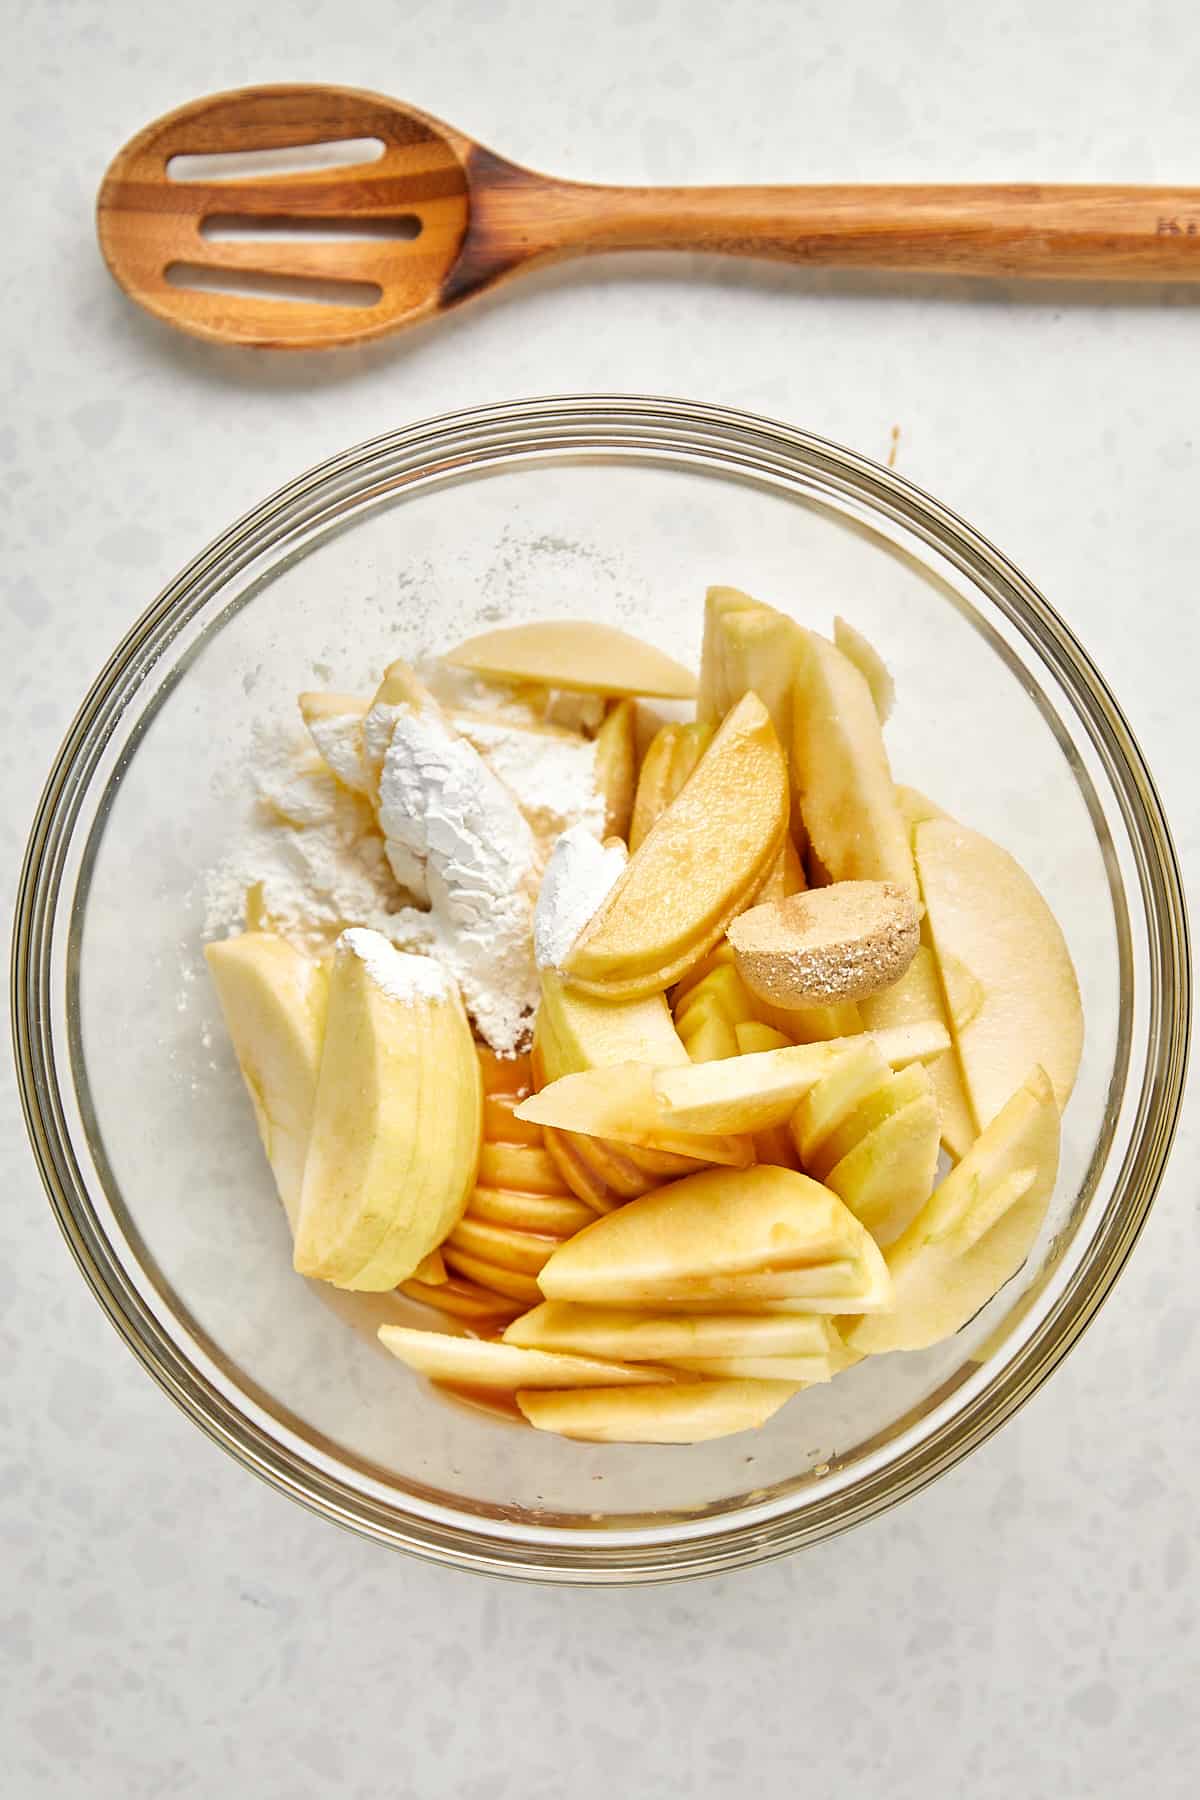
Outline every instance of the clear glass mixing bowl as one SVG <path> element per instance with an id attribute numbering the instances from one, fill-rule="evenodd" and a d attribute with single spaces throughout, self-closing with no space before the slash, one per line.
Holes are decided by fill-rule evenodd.
<path id="1" fill-rule="evenodd" d="M 54 765 L 33 827 L 18 904 L 13 987 L 18 1067 L 34 1152 L 64 1233 L 93 1290 L 144 1365 L 199 1425 L 249 1467 L 328 1518 L 436 1560 L 497 1573 L 567 1581 L 642 1580 L 715 1571 L 788 1551 L 863 1519 L 921 1487 L 991 1433 L 1060 1361 L 1111 1287 L 1147 1214 L 1182 1100 L 1190 989 L 1185 914 L 1175 857 L 1151 777 L 1107 686 L 1062 621 L 1017 570 L 966 525 L 894 473 L 803 433 L 744 414 L 667 400 L 582 396 L 485 407 L 396 431 L 333 459 L 276 494 L 200 555 L 137 621 L 88 694 Z M 923 1354 L 872 1360 L 796 1398 L 761 1431 L 695 1447 L 590 1447 L 541 1435 L 441 1399 L 376 1346 L 370 1326 L 380 1309 L 404 1317 L 406 1303 L 342 1298 L 291 1273 L 286 1231 L 200 957 L 206 871 L 220 860 L 249 800 L 245 758 L 255 720 L 292 714 L 296 692 L 315 685 L 366 691 L 380 666 L 505 619 L 569 615 L 619 622 L 687 661 L 697 656 L 703 591 L 710 581 L 734 583 L 824 628 L 841 611 L 885 652 L 900 695 L 888 735 L 895 773 L 1011 848 L 1031 871 L 1063 923 L 1082 983 L 1088 1034 L 1051 1219 L 1028 1266 L 954 1340 Z"/>

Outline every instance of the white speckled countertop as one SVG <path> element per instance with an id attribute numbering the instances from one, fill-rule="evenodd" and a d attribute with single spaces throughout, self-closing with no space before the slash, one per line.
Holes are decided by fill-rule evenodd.
<path id="1" fill-rule="evenodd" d="M 1158 775 L 1194 894 L 1200 858 L 1195 709 L 1199 655 L 1198 303 L 1181 296 L 852 281 L 736 266 L 609 262 L 524 282 L 450 323 L 362 353 L 290 360 L 213 351 L 149 323 L 109 285 L 91 236 L 92 195 L 109 154 L 144 121 L 202 92 L 262 79 L 326 79 L 393 90 L 522 160 L 570 175 L 618 180 L 1060 179 L 1200 182 L 1200 36 L 1185 0 L 1107 8 L 998 0 L 978 15 L 939 0 L 765 1 L 739 8 L 686 0 L 294 0 L 190 9 L 69 0 L 15 9 L 5 38 L 10 90 L 1 126 L 11 187 L 0 424 L 4 509 L 0 634 L 10 693 L 2 753 L 5 901 L 45 769 L 77 701 L 118 635 L 186 559 L 229 520 L 305 465 L 389 426 L 459 405 L 535 392 L 621 388 L 711 399 L 778 415 L 882 458 L 899 427 L 898 465 L 1003 545 L 1065 614 L 1113 683 Z M 810 1792 L 892 1800 L 1192 1794 L 1199 1752 L 1196 1497 L 1200 1463 L 1195 1107 L 1141 1246 L 1098 1323 L 1029 1408 L 948 1479 L 879 1522 L 785 1563 L 686 1588 L 606 1592 L 531 1590 L 440 1572 L 339 1534 L 255 1481 L 204 1439 L 141 1372 L 85 1291 L 43 1200 L 4 1073 L 0 1285 L 6 1400 L 0 1416 L 0 1741 L 13 1800 L 358 1796 L 543 1800 Z"/>

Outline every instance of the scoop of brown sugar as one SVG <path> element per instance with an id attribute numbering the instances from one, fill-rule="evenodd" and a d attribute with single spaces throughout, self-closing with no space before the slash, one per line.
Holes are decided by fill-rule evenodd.
<path id="1" fill-rule="evenodd" d="M 752 993 L 776 1005 L 791 1008 L 864 998 L 893 984 L 904 974 L 919 945 L 919 916 L 915 900 L 902 888 L 889 882 L 851 881 L 820 887 L 746 910 L 729 925 L 728 933 L 739 971 Z"/>

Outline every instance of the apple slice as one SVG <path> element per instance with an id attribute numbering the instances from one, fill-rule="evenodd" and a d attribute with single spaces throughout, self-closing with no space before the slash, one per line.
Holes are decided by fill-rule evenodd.
<path id="1" fill-rule="evenodd" d="M 781 848 L 788 817 L 787 767 L 779 742 L 761 701 L 748 693 L 727 717 L 696 771 L 635 852 L 606 899 L 575 942 L 562 966 L 569 983 L 605 998 L 629 998 L 665 989 L 712 948 L 734 914 L 754 895 Z"/>
<path id="2" fill-rule="evenodd" d="M 896 798 L 901 814 L 911 834 L 918 824 L 928 819 L 949 819 L 949 815 L 919 789 L 902 784 L 896 784 Z"/>
<path id="3" fill-rule="evenodd" d="M 331 692 L 305 692 L 298 696 L 299 709 L 316 750 L 335 777 L 354 792 L 368 793 L 368 780 L 363 758 L 363 724 L 370 703 L 361 697 Z"/>
<path id="4" fill-rule="evenodd" d="M 483 675 L 510 681 L 530 681 L 561 689 L 619 696 L 642 695 L 686 700 L 696 696 L 696 676 L 663 653 L 615 627 L 590 622 L 558 619 L 531 624 L 500 628 L 469 639 L 446 654 L 444 661 Z"/>
<path id="5" fill-rule="evenodd" d="M 792 771 L 810 844 L 832 881 L 864 880 L 892 882 L 914 894 L 916 885 L 907 827 L 901 814 L 871 690 L 859 669 L 829 642 L 812 632 L 798 631 L 794 696 Z"/>
<path id="6" fill-rule="evenodd" d="M 484 1093 L 483 1128 L 485 1142 L 529 1145 L 536 1148 L 542 1148 L 542 1134 L 540 1128 L 515 1118 L 515 1108 L 520 1104 L 518 1095 Z"/>
<path id="7" fill-rule="evenodd" d="M 605 801 L 604 837 L 625 839 L 629 836 L 637 774 L 636 732 L 637 728 L 636 704 L 631 698 L 621 701 L 608 713 L 595 738 L 595 764 L 596 784 Z"/>
<path id="8" fill-rule="evenodd" d="M 664 1122 L 655 1095 L 653 1070 L 643 1064 L 625 1064 L 568 1075 L 552 1082 L 520 1104 L 520 1117 L 557 1129 L 654 1150 L 660 1150 L 735 1167 L 746 1167 L 754 1155 L 748 1140 L 716 1134 L 702 1136 L 675 1131 Z"/>
<path id="9" fill-rule="evenodd" d="M 553 971 L 543 970 L 541 977 L 542 997 L 538 1030 L 550 1029 L 562 1067 L 556 1073 L 563 1074 L 639 1061 L 656 1066 L 687 1063 L 687 1054 L 678 1037 L 663 994 L 650 994 L 640 999 L 613 1001 L 582 993 L 564 983 Z"/>
<path id="10" fill-rule="evenodd" d="M 478 1166 L 478 1180 L 481 1185 L 550 1195 L 563 1193 L 563 1184 L 553 1161 L 542 1146 L 495 1142 L 485 1142 L 481 1148 Z"/>
<path id="11" fill-rule="evenodd" d="M 595 1208 L 568 1194 L 533 1193 L 476 1186 L 472 1193 L 463 1222 L 471 1220 L 557 1237 L 566 1237 L 592 1221 L 596 1215 Z"/>
<path id="12" fill-rule="evenodd" d="M 839 1333 L 820 1314 L 767 1317 L 733 1313 L 726 1315 L 651 1314 L 641 1310 L 600 1307 L 548 1301 L 512 1322 L 505 1330 L 504 1341 L 525 1346 L 635 1362 L 652 1361 L 675 1363 L 683 1356 L 796 1356 L 814 1360 L 837 1360 L 843 1351 Z"/>
<path id="13" fill-rule="evenodd" d="M 440 1251 L 435 1249 L 422 1259 L 413 1272 L 413 1279 L 425 1285 L 442 1285 L 449 1279 Z"/>
<path id="14" fill-rule="evenodd" d="M 847 1344 L 864 1355 L 901 1349 L 922 1349 L 954 1334 L 1022 1267 L 1040 1231 L 1053 1190 L 1059 1157 L 1060 1121 L 1053 1084 L 1044 1070 L 1036 1067 L 985 1129 L 962 1161 L 953 1169 L 886 1256 L 894 1287 L 895 1310 L 886 1317 L 859 1319 L 845 1332 Z"/>
<path id="15" fill-rule="evenodd" d="M 757 1020 L 737 1023 L 735 1030 L 738 1054 L 743 1055 L 793 1047 L 791 1040 L 783 1033 Z"/>
<path id="16" fill-rule="evenodd" d="M 325 1022 L 328 981 L 326 969 L 299 952 L 283 939 L 257 931 L 208 944 L 205 954 L 242 1076 L 253 1106 L 258 1129 L 290 1225 L 295 1229 L 315 1099 Z"/>
<path id="17" fill-rule="evenodd" d="M 700 689 L 697 702 L 697 719 L 710 724 L 718 723 L 747 692 L 756 693 L 768 710 L 782 743 L 789 742 L 792 716 L 792 671 L 799 628 L 793 619 L 735 589 L 712 587 L 707 591 Z"/>
<path id="18" fill-rule="evenodd" d="M 757 1381 L 698 1381 L 620 1389 L 584 1388 L 554 1392 L 521 1389 L 516 1394 L 517 1404 L 529 1423 L 537 1429 L 588 1442 L 687 1444 L 701 1442 L 761 1427 L 798 1389 L 791 1382 Z"/>
<path id="19" fill-rule="evenodd" d="M 413 1277 L 399 1284 L 398 1293 L 447 1316 L 460 1319 L 473 1329 L 493 1333 L 501 1330 L 523 1311 L 522 1302 L 506 1299 L 492 1291 L 450 1275 L 443 1284 L 426 1284 Z"/>
<path id="20" fill-rule="evenodd" d="M 536 1276 L 551 1254 L 567 1239 L 496 1224 L 475 1218 L 467 1214 L 458 1223 L 445 1241 L 446 1248 L 504 1268 Z"/>
<path id="21" fill-rule="evenodd" d="M 526 1307 L 537 1304 L 543 1295 L 533 1275 L 470 1254 L 447 1240 L 441 1245 L 445 1263 L 473 1285 L 508 1299 L 522 1302 Z"/>
<path id="22" fill-rule="evenodd" d="M 716 1356 L 712 1357 L 688 1357 L 676 1359 L 671 1365 L 686 1377 L 721 1378 L 766 1381 L 780 1380 L 793 1382 L 800 1388 L 827 1383 L 836 1372 L 824 1358 L 797 1356 Z"/>
<path id="23" fill-rule="evenodd" d="M 420 712 L 432 709 L 440 713 L 437 701 L 406 662 L 397 660 L 388 666 L 363 719 L 362 726 L 362 767 L 365 789 L 374 804 L 378 807 L 380 778 L 399 712 L 404 708 Z"/>
<path id="24" fill-rule="evenodd" d="M 815 1169 L 825 1141 L 846 1122 L 872 1093 L 886 1083 L 890 1075 L 888 1063 L 871 1037 L 864 1036 L 845 1051 L 799 1102 L 791 1120 L 791 1132 L 802 1166 L 806 1169 Z"/>
<path id="25" fill-rule="evenodd" d="M 628 840 L 631 851 L 636 850 L 653 825 L 674 799 L 696 767 L 712 739 L 714 726 L 697 722 L 663 724 L 650 743 L 641 764 Z"/>
<path id="26" fill-rule="evenodd" d="M 894 986 L 864 1000 L 860 1008 L 865 1026 L 874 1033 L 912 1026 L 941 1027 L 947 1020 L 947 1011 L 933 951 L 925 944 L 919 947 L 904 976 Z M 953 1159 L 960 1160 L 979 1133 L 964 1086 L 957 1052 L 951 1045 L 943 1054 L 929 1059 L 928 1065 L 938 1104 L 942 1142 Z"/>
<path id="27" fill-rule="evenodd" d="M 864 636 L 846 620 L 840 617 L 834 617 L 834 645 L 856 667 L 866 680 L 881 726 L 887 722 L 895 702 L 895 683 L 881 656 Z"/>
<path id="28" fill-rule="evenodd" d="M 932 820 L 917 826 L 914 842 L 935 956 L 952 971 L 944 986 L 962 988 L 956 965 L 964 964 L 983 993 L 980 1005 L 956 1030 L 956 1041 L 968 1093 L 979 1125 L 989 1124 L 1018 1084 L 1032 1059 L 1047 1071 L 1062 1111 L 1072 1091 L 1082 1051 L 1083 1021 L 1077 980 L 1062 930 L 1037 888 L 1015 859 L 985 837 L 951 821 Z"/>
<path id="29" fill-rule="evenodd" d="M 930 1197 L 936 1178 L 939 1149 L 939 1116 L 931 1084 L 928 1091 L 882 1120 L 833 1166 L 825 1178 L 828 1186 L 841 1197 L 883 1249 L 896 1241 Z"/>
<path id="30" fill-rule="evenodd" d="M 859 1037 L 754 1052 L 724 1061 L 655 1071 L 652 1084 L 659 1130 L 690 1133 L 701 1139 L 709 1131 L 723 1134 L 764 1131 L 788 1121 L 801 1100 L 848 1056 L 857 1055 L 864 1045 L 872 1069 L 907 1065 L 945 1048 L 949 1038 L 941 1024 L 929 1023 Z"/>
<path id="31" fill-rule="evenodd" d="M 852 1105 L 838 1123 L 823 1131 L 811 1150 L 806 1171 L 816 1179 L 827 1182 L 830 1171 L 878 1126 L 916 1100 L 932 1099 L 932 1085 L 926 1069 L 919 1063 L 911 1063 L 895 1074 L 885 1071 L 878 1084 Z M 936 1101 L 932 1107 L 936 1115 Z"/>
<path id="32" fill-rule="evenodd" d="M 529 1388 L 616 1387 L 626 1384 L 649 1384 L 670 1381 L 669 1371 L 556 1353 L 384 1324 L 376 1334 L 385 1348 L 412 1369 L 432 1379 L 465 1386 L 508 1389 Z"/>
<path id="33" fill-rule="evenodd" d="M 402 954 L 378 933 L 352 929 L 338 939 L 329 986 L 328 1015 L 302 1187 L 294 1260 L 298 1272 L 357 1289 L 386 1290 L 408 1277 L 460 1218 L 474 1182 L 481 1136 L 482 1100 L 480 1070 L 469 1026 L 455 987 L 438 965 L 427 958 Z"/>
<path id="34" fill-rule="evenodd" d="M 807 890 L 808 886 L 801 857 L 791 834 L 785 836 L 780 854 L 756 897 L 756 905 L 782 901 Z"/>
<path id="35" fill-rule="evenodd" d="M 693 1175 L 634 1201 L 590 1225 L 561 1246 L 543 1267 L 538 1281 L 546 1298 L 602 1305 L 705 1299 L 816 1299 L 811 1310 L 826 1310 L 821 1301 L 835 1294 L 842 1312 L 857 1312 L 885 1297 L 886 1272 L 866 1232 L 835 1195 L 795 1171 L 762 1165 L 739 1173 L 716 1169 Z"/>

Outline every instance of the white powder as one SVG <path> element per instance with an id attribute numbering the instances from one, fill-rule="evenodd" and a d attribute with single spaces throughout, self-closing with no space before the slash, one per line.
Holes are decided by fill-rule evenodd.
<path id="1" fill-rule="evenodd" d="M 606 804 L 596 785 L 596 743 L 567 734 L 526 729 L 508 722 L 476 717 L 462 711 L 454 714 L 454 723 L 516 798 L 538 836 L 553 837 L 576 823 L 585 823 L 597 836 L 603 830 Z"/>
<path id="2" fill-rule="evenodd" d="M 423 952 L 457 979 L 477 1031 L 499 1054 L 514 1054 L 527 1044 L 539 988 L 533 957 L 532 898 L 543 849 L 509 789 L 473 746 L 450 731 L 435 705 L 418 712 L 404 704 L 373 708 L 367 718 L 345 712 L 322 721 L 335 770 L 347 746 L 369 733 L 382 779 L 386 766 L 385 839 L 370 801 L 346 780 L 349 763 L 336 780 L 302 732 L 277 726 L 258 730 L 248 762 L 259 799 L 221 866 L 207 876 L 205 936 L 243 930 L 247 889 L 257 884 L 264 924 L 312 954 L 324 953 L 347 928 L 363 927 L 407 951 Z M 529 756 L 511 757 L 508 766 L 537 821 L 552 814 L 571 823 L 570 807 L 580 807 L 579 831 L 598 858 L 602 853 L 588 825 L 602 829 L 593 746 L 530 730 L 531 710 L 514 702 L 501 718 L 488 688 L 489 719 L 471 724 L 490 745 L 486 756 L 503 758 L 508 724 L 521 739 L 530 738 Z M 609 852 L 605 892 L 620 871 Z"/>
<path id="3" fill-rule="evenodd" d="M 539 969 L 560 969 L 576 939 L 611 891 L 625 868 L 629 855 L 621 842 L 603 845 L 583 826 L 575 826 L 562 834 L 553 849 L 544 874 L 534 914 L 535 959 Z"/>
<path id="4" fill-rule="evenodd" d="M 457 977 L 467 1006 L 484 1038 L 498 1051 L 515 1051 L 527 1038 L 538 989 L 531 942 L 532 891 L 538 857 L 533 832 L 511 793 L 466 740 L 451 733 L 437 709 L 399 707 L 380 776 L 379 817 L 391 866 L 399 879 L 418 871 L 429 899 L 430 915 L 415 928 L 432 937 L 436 952 Z"/>
<path id="5" fill-rule="evenodd" d="M 308 729 L 316 749 L 333 774 L 347 787 L 358 792 L 367 792 L 367 780 L 363 757 L 364 715 L 362 711 L 313 717 L 308 720 Z"/>
<path id="6" fill-rule="evenodd" d="M 408 1005 L 420 1000 L 438 1001 L 447 999 L 452 991 L 448 974 L 438 962 L 427 956 L 402 953 L 378 931 L 354 927 L 343 932 L 337 940 L 337 952 L 354 954 L 363 964 L 372 981 L 391 999 Z"/>

